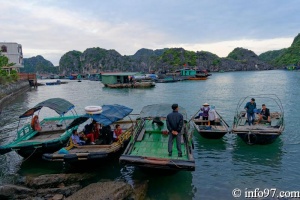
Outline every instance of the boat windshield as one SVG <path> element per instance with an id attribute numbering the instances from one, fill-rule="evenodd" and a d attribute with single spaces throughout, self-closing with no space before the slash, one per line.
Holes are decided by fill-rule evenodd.
<path id="1" fill-rule="evenodd" d="M 167 117 L 168 114 L 172 112 L 171 104 L 152 104 L 154 105 L 150 105 L 143 107 L 143 108 L 140 114 L 140 117 L 143 118 L 152 117 L 150 118 L 157 117 Z M 179 106 L 179 113 L 183 114 L 184 120 L 187 120 L 187 115 L 186 111 L 183 107 Z"/>

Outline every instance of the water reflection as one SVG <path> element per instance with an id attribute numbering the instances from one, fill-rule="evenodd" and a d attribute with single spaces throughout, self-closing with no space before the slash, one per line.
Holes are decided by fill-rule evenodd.
<path id="1" fill-rule="evenodd" d="M 125 166 L 125 167 L 121 169 L 122 178 L 127 182 L 131 184 L 135 184 L 135 180 L 144 181 L 148 182 L 147 200 L 148 199 L 189 199 L 193 199 L 196 188 L 192 182 L 192 176 L 191 172 L 183 171 L 172 175 L 168 174 L 164 174 L 164 172 L 160 171 L 156 171 L 144 173 L 140 168 L 136 167 L 129 166 L 129 167 Z"/>

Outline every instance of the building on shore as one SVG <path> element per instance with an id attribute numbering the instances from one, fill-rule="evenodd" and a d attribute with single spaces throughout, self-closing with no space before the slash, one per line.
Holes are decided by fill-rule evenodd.
<path id="1" fill-rule="evenodd" d="M 13 64 L 15 65 L 11 66 L 4 67 L 2 68 L 8 71 L 9 74 L 11 70 L 15 70 L 18 72 L 20 72 L 20 68 L 23 68 L 24 66 L 23 58 L 22 45 L 17 43 L 11 42 L 0 42 L 0 46 L 1 54 L 6 56 L 9 59 L 9 63 L 15 63 Z"/>

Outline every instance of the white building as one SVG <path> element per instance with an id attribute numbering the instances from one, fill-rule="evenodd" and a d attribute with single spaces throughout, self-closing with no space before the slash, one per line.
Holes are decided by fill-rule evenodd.
<path id="1" fill-rule="evenodd" d="M 9 71 L 12 69 L 19 71 L 17 72 L 21 71 L 19 69 L 24 67 L 23 59 L 22 46 L 23 45 L 11 42 L 0 42 L 0 46 L 1 54 L 7 56 L 9 60 L 9 63 L 14 63 L 14 66 L 10 67 L 3 67 Z"/>

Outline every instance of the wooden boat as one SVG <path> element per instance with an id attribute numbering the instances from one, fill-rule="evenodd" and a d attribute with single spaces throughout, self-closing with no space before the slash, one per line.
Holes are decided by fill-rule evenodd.
<path id="1" fill-rule="evenodd" d="M 268 144 L 272 143 L 281 135 L 285 128 L 284 121 L 284 112 L 282 104 L 279 98 L 275 95 L 255 95 L 251 96 L 248 96 L 244 98 L 240 99 L 239 103 L 238 103 L 232 129 L 232 133 L 238 135 L 242 140 L 248 144 Z M 271 122 L 263 120 L 257 123 L 258 115 L 256 115 L 256 124 L 249 126 L 247 121 L 246 112 L 247 111 L 243 110 L 247 100 L 253 97 L 256 99 L 261 100 L 261 103 L 266 103 L 268 108 L 270 108 L 270 112 Z"/>
<path id="2" fill-rule="evenodd" d="M 192 136 L 192 132 L 189 132 L 189 124 L 186 120 L 186 113 L 184 109 L 180 107 L 178 111 L 184 115 L 184 126 L 182 130 L 181 149 L 182 147 L 182 157 L 177 157 L 176 141 L 174 138 L 173 147 L 173 156 L 169 157 L 168 152 L 168 133 L 166 125 L 166 116 L 171 112 L 171 105 L 167 104 L 155 104 L 153 105 L 145 106 L 142 110 L 138 119 L 137 120 L 137 124 L 134 129 L 130 142 L 124 152 L 119 159 L 121 164 L 137 166 L 146 169 L 159 169 L 175 171 L 186 170 L 191 171 L 195 171 L 195 163 L 192 152 L 193 147 Z M 155 124 L 158 120 L 160 125 Z"/>
<path id="3" fill-rule="evenodd" d="M 209 139 L 218 139 L 222 138 L 225 134 L 229 132 L 229 126 L 226 122 L 220 115 L 218 112 L 216 112 L 218 120 L 215 120 L 215 124 L 213 125 L 205 125 L 209 123 L 209 121 L 208 120 L 204 120 L 199 118 L 193 118 L 191 121 L 192 124 L 197 132 L 203 137 Z"/>
<path id="4" fill-rule="evenodd" d="M 112 158 L 120 155 L 125 148 L 128 143 L 132 133 L 135 122 L 134 120 L 124 120 L 122 119 L 132 112 L 132 109 L 120 105 L 115 104 L 115 105 L 102 105 L 103 112 L 99 114 L 88 114 L 84 115 L 73 121 L 70 127 L 83 123 L 89 118 L 94 120 L 101 124 L 106 125 L 110 125 L 112 130 L 114 130 L 116 124 L 120 124 L 123 133 L 119 136 L 119 140 L 110 144 L 102 144 L 101 139 L 97 140 L 95 145 L 88 145 L 78 146 L 73 144 L 71 139 L 69 145 L 63 149 L 65 153 L 60 150 L 51 154 L 44 154 L 42 158 L 48 161 L 57 161 L 71 163 L 76 163 L 85 161 L 100 162 L 104 160 Z"/>
<path id="5" fill-rule="evenodd" d="M 188 77 L 188 80 L 207 80 L 207 76 L 195 77 L 197 76 L 193 77 Z"/>
<path id="6" fill-rule="evenodd" d="M 19 117 L 20 120 L 25 118 L 32 117 L 36 111 L 40 111 L 43 107 L 47 107 L 57 112 L 59 115 L 58 117 L 54 117 L 44 118 L 40 123 L 42 130 L 38 132 L 32 129 L 30 123 L 26 123 L 19 131 L 17 128 L 17 135 L 15 140 L 7 144 L 0 147 L 0 154 L 4 154 L 12 151 L 16 151 L 20 155 L 25 158 L 32 157 L 40 157 L 44 153 L 51 153 L 56 151 L 66 145 L 72 133 L 73 128 L 70 129 L 66 128 L 72 121 L 78 117 L 74 109 L 74 105 L 67 101 L 63 99 L 59 98 L 53 98 L 42 102 L 27 111 Z M 64 116 L 64 114 L 71 110 L 71 111 L 74 114 L 70 116 Z"/>
<path id="7" fill-rule="evenodd" d="M 149 81 L 151 82 L 142 82 L 144 81 L 140 82 L 126 83 L 106 84 L 105 85 L 106 87 L 113 88 L 148 88 L 155 87 L 155 82 Z"/>

